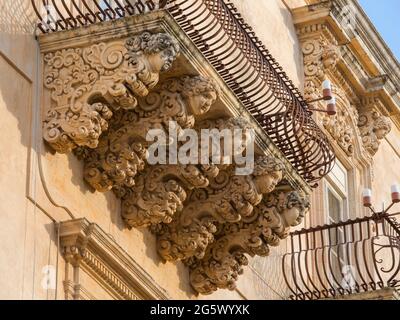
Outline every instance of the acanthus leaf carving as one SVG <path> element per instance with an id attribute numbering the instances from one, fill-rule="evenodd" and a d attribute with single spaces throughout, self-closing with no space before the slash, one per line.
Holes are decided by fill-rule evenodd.
<path id="1" fill-rule="evenodd" d="M 54 105 L 49 108 L 43 123 L 44 138 L 57 152 L 67 153 L 79 146 L 96 147 L 100 136 L 108 127 L 108 121 L 112 116 L 112 112 L 121 108 L 128 110 L 133 109 L 137 106 L 137 98 L 146 96 L 149 92 L 158 82 L 160 72 L 168 69 L 173 61 L 179 53 L 179 47 L 177 41 L 170 36 L 162 33 L 154 34 L 144 32 L 125 41 L 120 40 L 109 43 L 101 43 L 82 48 L 71 48 L 45 54 L 44 86 L 51 91 L 51 98 Z"/>

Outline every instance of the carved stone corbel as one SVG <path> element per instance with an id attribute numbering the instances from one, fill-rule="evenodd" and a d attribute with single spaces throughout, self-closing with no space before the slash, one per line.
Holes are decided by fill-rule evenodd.
<path id="1" fill-rule="evenodd" d="M 151 92 L 147 97 L 139 99 L 138 106 L 133 110 L 120 110 L 115 113 L 113 118 L 109 123 L 109 130 L 103 134 L 99 141 L 99 145 L 95 149 L 85 148 L 78 148 L 76 154 L 85 160 L 84 177 L 87 182 L 98 191 L 104 192 L 112 189 L 120 198 L 124 197 L 127 190 L 135 185 L 135 176 L 144 169 L 148 153 L 147 148 L 150 142 L 146 141 L 146 135 L 153 129 L 162 130 L 168 136 L 170 122 L 175 122 L 178 127 L 177 132 L 194 127 L 195 117 L 204 114 L 209 111 L 211 107 L 218 97 L 220 89 L 214 80 L 199 76 L 185 76 L 181 78 L 174 78 L 167 80 L 161 85 L 159 90 Z"/>
<path id="2" fill-rule="evenodd" d="M 153 226 L 162 223 L 170 223 L 175 213 L 183 209 L 183 203 L 186 199 L 189 191 L 194 189 L 205 188 L 209 185 L 210 181 L 218 175 L 220 168 L 227 167 L 223 165 L 214 165 L 210 160 L 209 164 L 170 165 L 164 164 L 150 165 L 138 176 L 136 185 L 124 193 L 122 204 L 122 216 L 130 227 L 136 227 Z M 199 128 L 210 127 L 218 130 L 229 129 L 233 131 L 235 129 L 247 129 L 248 123 L 242 120 L 234 119 L 225 120 L 220 119 L 215 121 L 208 120 L 203 122 L 196 128 L 199 135 Z M 201 149 L 197 152 L 200 156 Z M 242 153 L 243 149 L 237 151 Z M 209 157 L 211 160 L 211 153 Z"/>
<path id="3" fill-rule="evenodd" d="M 275 192 L 264 197 L 263 202 L 255 208 L 251 216 L 243 217 L 239 223 L 222 225 L 217 234 L 215 242 L 209 245 L 203 259 L 192 259 L 189 261 L 190 269 L 190 283 L 197 292 L 206 295 L 210 294 L 219 289 L 227 289 L 234 290 L 239 275 L 243 273 L 243 267 L 249 263 L 246 254 L 252 257 L 256 256 L 267 256 L 270 251 L 269 246 L 278 246 L 281 239 L 287 238 L 290 228 L 299 225 L 309 208 L 309 202 L 306 197 L 296 192 L 283 193 Z"/>
<path id="4" fill-rule="evenodd" d="M 124 41 L 120 40 L 108 43 L 100 43 L 83 48 L 71 48 L 45 54 L 44 83 L 45 87 L 51 91 L 51 99 L 53 104 L 47 112 L 43 124 L 43 137 L 57 152 L 67 153 L 79 146 L 97 147 L 99 137 L 108 127 L 108 121 L 112 116 L 112 112 L 121 108 L 128 110 L 134 109 L 137 105 L 137 98 L 147 96 L 149 92 L 158 82 L 160 72 L 168 69 L 179 53 L 179 46 L 176 40 L 166 33 L 151 34 L 148 31 Z"/>
<path id="5" fill-rule="evenodd" d="M 251 216 L 254 208 L 261 202 L 263 195 L 272 192 L 283 176 L 284 166 L 273 157 L 261 156 L 256 159 L 253 174 L 246 176 L 236 176 L 232 167 L 220 172 L 218 176 L 212 180 L 207 188 L 194 190 L 182 212 L 175 215 L 172 223 L 159 226 L 158 230 L 157 247 L 159 253 L 164 259 L 169 261 L 184 260 L 194 257 L 201 259 L 204 255 L 208 245 L 213 242 L 215 233 L 219 224 L 228 223 L 234 223 Z"/>
<path id="6" fill-rule="evenodd" d="M 373 108 L 374 104 L 378 103 L 377 99 L 369 99 L 363 102 L 366 110 L 360 113 L 358 126 L 359 126 L 363 144 L 365 148 L 370 154 L 371 156 L 375 155 L 379 148 L 380 140 L 384 139 L 386 135 L 390 133 L 392 127 L 392 123 L 389 117 L 381 115 L 378 111 Z"/>

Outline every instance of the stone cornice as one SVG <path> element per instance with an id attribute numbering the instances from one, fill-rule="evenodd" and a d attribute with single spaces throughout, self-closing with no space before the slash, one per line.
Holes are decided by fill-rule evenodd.
<path id="1" fill-rule="evenodd" d="M 81 267 L 94 275 L 102 285 L 108 288 L 119 298 L 128 299 L 169 299 L 168 295 L 134 259 L 97 225 L 85 219 L 77 219 L 59 223 L 58 227 L 62 253 L 66 261 L 79 268 Z M 79 283 L 75 283 L 74 286 L 79 286 Z"/>

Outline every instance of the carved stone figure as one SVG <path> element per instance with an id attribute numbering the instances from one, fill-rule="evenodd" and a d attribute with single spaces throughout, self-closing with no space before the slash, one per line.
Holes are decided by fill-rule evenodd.
<path id="1" fill-rule="evenodd" d="M 254 207 L 260 203 L 264 194 L 272 192 L 283 176 L 283 165 L 273 157 L 261 156 L 256 159 L 255 168 L 253 174 L 248 176 L 234 176 L 233 167 L 220 172 L 218 176 L 212 180 L 207 188 L 194 190 L 188 200 L 186 205 L 181 213 L 175 215 L 172 223 L 160 226 L 157 231 L 158 235 L 157 246 L 159 254 L 166 260 L 183 260 L 193 257 L 201 259 L 204 255 L 207 247 L 214 239 L 213 235 L 216 231 L 219 224 L 228 223 L 235 223 L 252 215 Z"/>
<path id="2" fill-rule="evenodd" d="M 194 189 L 205 188 L 209 185 L 210 181 L 218 175 L 220 169 L 227 166 L 214 165 L 210 160 L 209 164 L 192 164 L 184 165 L 180 164 L 174 165 L 167 164 L 153 165 L 149 166 L 138 176 L 136 185 L 123 194 L 122 209 L 122 215 L 129 226 L 134 227 L 154 226 L 161 223 L 167 224 L 171 222 L 175 213 L 183 209 L 183 203 L 186 199 L 189 191 Z M 216 121 L 205 121 L 203 125 L 208 125 L 220 130 L 224 128 L 233 130 L 237 128 L 243 129 L 249 123 L 235 119 L 224 120 L 220 119 Z M 209 101 L 205 101 L 197 100 L 201 101 L 200 106 Z M 243 152 L 243 148 L 238 151 Z"/>
<path id="3" fill-rule="evenodd" d="M 167 34 L 152 34 L 148 31 L 124 41 L 116 41 L 108 43 L 99 43 L 83 48 L 71 48 L 45 54 L 44 86 L 51 91 L 51 99 L 53 104 L 47 112 L 43 125 L 44 138 L 57 152 L 67 153 L 79 146 L 96 147 L 100 136 L 108 127 L 108 121 L 112 116 L 112 111 L 122 108 L 128 110 L 134 109 L 137 105 L 137 97 L 145 97 L 158 82 L 160 72 L 168 69 L 179 53 L 179 47 L 177 41 Z"/>
<path id="4" fill-rule="evenodd" d="M 191 259 L 188 264 L 190 265 L 190 280 L 191 284 L 196 291 L 205 295 L 211 294 L 219 288 L 234 290 L 239 275 L 243 273 L 243 266 L 248 264 L 247 254 L 252 257 L 256 256 L 267 256 L 270 251 L 270 246 L 278 246 L 281 239 L 286 238 L 291 227 L 299 225 L 309 208 L 309 201 L 306 197 L 296 192 L 282 193 L 276 192 L 266 196 L 261 204 L 257 206 L 251 215 L 243 218 L 240 222 L 221 226 L 216 236 L 215 242 L 209 245 L 203 259 Z"/>
<path id="5" fill-rule="evenodd" d="M 160 129 L 167 135 L 170 121 L 175 121 L 179 127 L 178 131 L 193 127 L 194 123 L 194 115 L 200 115 L 208 112 L 218 96 L 220 90 L 215 81 L 201 76 L 185 77 L 179 78 L 173 78 L 166 81 L 162 84 L 159 90 L 150 93 L 144 98 L 139 99 L 139 103 L 135 110 L 120 110 L 115 112 L 113 118 L 109 123 L 110 129 L 100 138 L 98 147 L 94 149 L 84 148 L 78 148 L 76 152 L 80 157 L 85 159 L 84 177 L 87 182 L 98 191 L 103 192 L 113 189 L 119 197 L 123 197 L 126 189 L 134 186 L 137 173 L 144 170 L 147 156 L 147 147 L 150 142 L 146 141 L 146 136 L 151 129 Z"/>
<path id="6" fill-rule="evenodd" d="M 378 113 L 378 112 L 373 110 L 369 112 L 361 114 L 359 118 L 359 123 L 358 125 L 360 129 L 363 144 L 366 150 L 373 156 L 375 155 L 379 148 L 380 140 L 384 139 L 386 135 L 390 133 L 392 125 L 391 119 Z"/>

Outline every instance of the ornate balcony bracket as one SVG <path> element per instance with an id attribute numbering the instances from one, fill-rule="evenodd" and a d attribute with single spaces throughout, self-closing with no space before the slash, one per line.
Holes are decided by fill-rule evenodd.
<path id="1" fill-rule="evenodd" d="M 218 289 L 227 289 L 234 290 L 239 275 L 243 273 L 243 267 L 248 264 L 247 254 L 252 257 L 257 256 L 268 256 L 270 250 L 270 246 L 278 246 L 281 239 L 285 239 L 288 236 L 290 228 L 299 225 L 309 208 L 309 202 L 307 198 L 296 192 L 282 193 L 284 192 L 275 192 L 264 197 L 263 201 L 259 205 L 255 207 L 252 213 L 236 223 L 227 224 L 221 225 L 215 236 L 215 241 L 207 247 L 206 253 L 202 259 L 192 259 L 188 262 L 190 270 L 190 280 L 191 284 L 196 291 L 202 294 L 207 295 L 212 293 Z"/>
<path id="2" fill-rule="evenodd" d="M 380 141 L 385 138 L 385 136 L 391 132 L 392 123 L 389 117 L 383 115 L 375 108 L 378 103 L 379 105 L 379 99 L 369 98 L 371 99 L 365 99 L 364 102 L 365 107 L 364 112 L 359 115 L 359 120 L 358 124 L 360 131 L 364 148 L 368 151 L 371 156 L 374 156 L 379 149 Z"/>
<path id="3" fill-rule="evenodd" d="M 122 214 L 128 225 L 132 227 L 155 226 L 161 223 L 170 223 L 175 213 L 183 210 L 183 202 L 188 198 L 188 194 L 193 190 L 206 188 L 213 183 L 213 179 L 220 176 L 220 169 L 229 166 L 221 164 L 213 164 L 212 159 L 212 152 L 211 148 L 208 155 L 210 164 L 166 165 L 159 164 L 150 166 L 138 177 L 136 186 L 127 192 L 123 194 L 122 209 Z M 239 119 L 231 118 L 229 119 L 207 120 L 198 124 L 195 128 L 200 137 L 200 129 L 215 129 L 219 131 L 226 130 L 232 131 L 236 129 L 245 130 L 249 128 L 251 124 Z M 241 154 L 244 150 L 244 146 L 236 151 Z M 222 150 L 223 139 L 220 140 Z M 198 149 L 198 155 L 202 151 Z M 222 159 L 218 162 L 222 164 Z"/>
<path id="4" fill-rule="evenodd" d="M 386 68 L 387 63 L 380 60 L 384 55 L 364 51 L 367 46 L 363 45 L 359 41 L 367 41 L 374 36 L 370 35 L 369 39 L 365 39 L 366 35 L 370 34 L 371 30 L 364 30 L 366 23 L 349 24 L 348 18 L 342 16 L 346 12 L 350 14 L 356 14 L 359 19 L 364 20 L 364 13 L 357 11 L 358 5 L 344 6 L 345 2 L 335 1 L 327 1 L 316 4 L 293 9 L 293 15 L 299 39 L 301 43 L 304 61 L 305 87 L 305 95 L 307 99 L 313 99 L 319 95 L 321 83 L 324 79 L 328 79 L 332 82 L 338 109 L 337 115 L 330 118 L 321 116 L 317 121 L 328 131 L 332 144 L 342 149 L 347 157 L 359 160 L 369 164 L 379 148 L 380 142 L 390 131 L 393 122 L 398 124 L 397 116 L 398 110 L 395 100 L 397 96 L 391 93 L 394 80 L 397 76 L 392 72 L 385 71 L 384 75 L 381 70 Z M 359 31 L 359 37 L 354 38 L 355 31 Z M 373 55 L 376 61 L 370 60 Z M 381 65 L 377 66 L 378 60 Z"/>
<path id="5" fill-rule="evenodd" d="M 45 54 L 44 84 L 47 89 L 51 90 L 51 97 L 53 104 L 47 112 L 43 125 L 43 132 L 44 138 L 57 152 L 67 153 L 79 146 L 97 147 L 100 135 L 108 129 L 108 123 L 114 112 L 121 108 L 125 110 L 135 109 L 138 103 L 137 98 L 147 96 L 149 92 L 158 82 L 160 72 L 168 70 L 179 53 L 179 45 L 170 35 L 163 33 L 152 34 L 147 32 L 122 40 L 114 41 L 107 43 L 99 43 L 82 48 L 68 48 Z"/>
<path id="6" fill-rule="evenodd" d="M 274 158 L 261 156 L 256 159 L 254 173 L 248 176 L 236 176 L 232 167 L 220 172 L 218 176 L 211 180 L 208 188 L 194 190 L 188 199 L 187 204 L 179 214 L 175 215 L 173 221 L 169 224 L 159 225 L 156 233 L 158 234 L 157 245 L 158 251 L 163 258 L 170 261 L 185 260 L 195 257 L 199 259 L 203 258 L 208 245 L 214 241 L 214 235 L 220 225 L 234 223 L 252 215 L 253 210 L 261 201 L 264 195 L 273 191 L 284 175 L 284 168 L 281 163 Z"/>
<path id="7" fill-rule="evenodd" d="M 94 149 L 87 148 L 77 148 L 76 154 L 85 160 L 84 176 L 87 182 L 98 191 L 103 192 L 113 189 L 119 198 L 124 198 L 129 189 L 135 185 L 135 176 L 144 169 L 148 152 L 147 148 L 150 142 L 146 141 L 146 135 L 153 129 L 162 130 L 167 137 L 170 124 L 172 120 L 178 127 L 174 128 L 178 133 L 185 129 L 190 129 L 195 125 L 195 117 L 206 114 L 218 97 L 220 90 L 217 84 L 211 79 L 200 76 L 186 76 L 179 78 L 171 78 L 160 84 L 159 89 L 150 93 L 144 98 L 140 98 L 138 105 L 134 110 L 122 110 L 115 112 L 114 118 L 109 121 L 109 129 L 100 138 L 98 147 Z"/>

